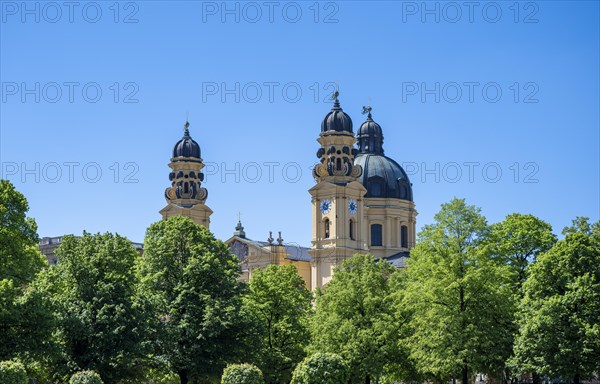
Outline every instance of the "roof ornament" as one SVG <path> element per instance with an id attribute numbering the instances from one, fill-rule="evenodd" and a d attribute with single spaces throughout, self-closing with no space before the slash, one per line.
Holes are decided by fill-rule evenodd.
<path id="1" fill-rule="evenodd" d="M 283 239 L 281 235 L 281 231 L 277 232 L 279 233 L 279 235 L 277 239 L 278 245 L 281 246 L 283 245 Z"/>
<path id="2" fill-rule="evenodd" d="M 184 125 L 184 134 L 185 136 L 189 136 L 189 125 L 190 127 L 189 118 L 189 112 L 186 112 L 186 121 Z"/>
<path id="3" fill-rule="evenodd" d="M 236 230 L 240 231 L 241 230 L 243 231 L 244 228 L 241 222 L 241 215 L 238 211 L 238 222 L 236 228 Z"/>
<path id="4" fill-rule="evenodd" d="M 238 211 L 238 222 L 235 228 L 234 235 L 243 238 L 245 238 L 245 233 L 244 228 L 241 222 L 241 215 Z"/>
<path id="5" fill-rule="evenodd" d="M 339 96 L 339 86 L 337 80 L 335 83 L 335 90 L 332 94 L 330 99 L 334 101 L 334 108 L 339 108 L 340 106 L 338 98 Z"/>
<path id="6" fill-rule="evenodd" d="M 272 245 L 273 244 L 273 240 L 274 240 L 272 236 L 272 231 L 269 231 L 269 238 L 267 240 L 269 245 Z"/>
<path id="7" fill-rule="evenodd" d="M 362 114 L 368 114 L 368 119 L 370 119 L 372 118 L 371 114 L 372 108 L 369 104 L 368 106 L 363 106 L 362 109 Z"/>

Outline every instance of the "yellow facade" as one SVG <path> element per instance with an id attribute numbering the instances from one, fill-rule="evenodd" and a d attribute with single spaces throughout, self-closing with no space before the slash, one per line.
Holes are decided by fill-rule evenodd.
<path id="1" fill-rule="evenodd" d="M 235 235 L 224 242 L 226 243 L 241 262 L 242 270 L 241 280 L 247 282 L 252 276 L 253 271 L 265 268 L 269 265 L 273 264 L 278 265 L 292 265 L 296 267 L 300 276 L 304 279 L 307 289 L 312 289 L 311 278 L 311 268 L 307 253 L 307 249 L 296 245 L 285 245 L 282 241 L 275 243 L 271 237 L 265 242 L 249 240 L 244 236 Z"/>

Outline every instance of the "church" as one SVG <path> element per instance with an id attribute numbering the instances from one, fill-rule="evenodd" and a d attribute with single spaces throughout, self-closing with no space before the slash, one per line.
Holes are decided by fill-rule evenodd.
<path id="1" fill-rule="evenodd" d="M 322 287 L 331 280 L 335 267 L 355 253 L 369 253 L 398 267 L 403 267 L 416 238 L 416 219 L 417 213 L 413 199 L 412 186 L 406 173 L 398 163 L 384 154 L 382 127 L 373 120 L 370 106 L 363 109 L 368 118 L 360 125 L 355 136 L 351 117 L 342 110 L 337 90 L 333 96 L 333 108 L 324 117 L 316 140 L 318 144 L 316 155 L 319 161 L 313 170 L 315 185 L 308 191 L 312 204 L 312 240 L 309 248 L 284 243 L 280 233 L 276 240 L 271 233 L 266 241 L 252 240 L 246 237 L 242 223 L 238 222 L 232 237 L 224 241 L 239 259 L 243 270 L 241 279 L 247 281 L 257 268 L 263 268 L 270 264 L 294 265 L 310 290 Z M 163 218 L 180 215 L 190 217 L 195 223 L 209 228 L 212 212 L 207 203 L 208 191 L 202 184 L 204 177 L 202 170 L 204 166 L 200 146 L 190 135 L 189 125 L 186 121 L 183 137 L 175 144 L 169 165 L 171 186 L 165 190 L 167 205 L 160 212 Z"/>

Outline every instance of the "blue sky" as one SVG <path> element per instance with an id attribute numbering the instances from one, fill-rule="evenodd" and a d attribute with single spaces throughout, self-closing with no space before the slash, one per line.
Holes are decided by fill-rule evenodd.
<path id="1" fill-rule="evenodd" d="M 211 229 L 222 240 L 232 235 L 239 211 L 249 238 L 265 240 L 269 230 L 283 232 L 284 240 L 309 246 L 311 233 L 310 187 L 321 120 L 332 106 L 327 98 L 337 81 L 342 107 L 352 117 L 356 131 L 362 122 L 361 107 L 371 103 L 374 118 L 384 129 L 386 154 L 405 166 L 413 184 L 414 198 L 419 213 L 417 227 L 430 223 L 441 204 L 456 196 L 480 207 L 489 222 L 497 222 L 512 212 L 531 213 L 549 222 L 557 233 L 577 215 L 600 219 L 599 4 L 591 1 L 485 2 L 387 2 L 350 1 L 328 2 L 203 2 L 199 1 L 77 2 L 70 7 L 61 2 L 0 2 L 0 78 L 2 87 L 0 119 L 0 170 L 27 198 L 41 236 L 113 231 L 142 242 L 146 226 L 160 219 L 158 212 L 165 204 L 164 189 L 169 185 L 167 164 L 188 112 L 192 137 L 200 143 L 207 170 L 208 204 L 213 210 Z"/>

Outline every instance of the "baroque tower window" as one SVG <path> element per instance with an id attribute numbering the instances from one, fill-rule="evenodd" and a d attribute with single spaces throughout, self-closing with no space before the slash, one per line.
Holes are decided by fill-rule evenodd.
<path id="1" fill-rule="evenodd" d="M 371 228 L 371 246 L 382 246 L 382 225 L 380 224 L 372 224 L 370 230 Z"/>
<path id="2" fill-rule="evenodd" d="M 403 248 L 407 248 L 408 246 L 408 230 L 407 226 L 403 225 L 401 227 L 401 247 Z"/>

